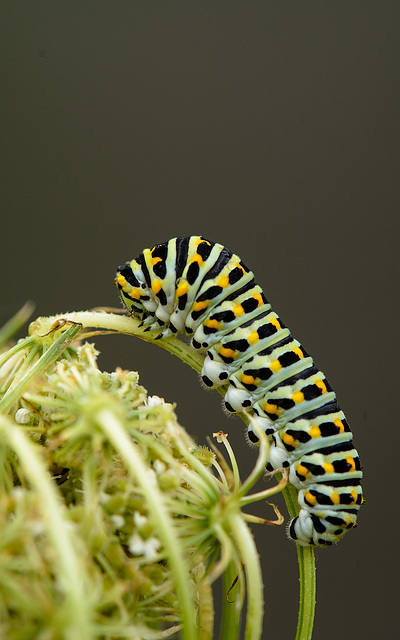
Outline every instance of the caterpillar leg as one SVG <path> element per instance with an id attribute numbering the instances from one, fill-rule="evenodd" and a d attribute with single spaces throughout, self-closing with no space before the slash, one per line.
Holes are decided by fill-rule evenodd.
<path id="1" fill-rule="evenodd" d="M 348 529 L 355 526 L 355 516 L 350 518 L 348 514 L 342 513 L 341 515 L 336 513 L 332 515 L 326 514 L 318 516 L 311 512 L 307 508 L 300 509 L 299 515 L 290 521 L 287 532 L 288 537 L 295 541 L 302 546 L 317 546 L 322 547 L 332 545 L 339 541 Z M 336 520 L 336 524 L 332 523 Z"/>
<path id="2" fill-rule="evenodd" d="M 202 380 L 205 385 L 210 388 L 216 388 L 226 383 L 228 376 L 227 368 L 225 364 L 211 360 L 207 355 L 204 360 L 203 367 L 201 373 Z"/>
<path id="3" fill-rule="evenodd" d="M 301 509 L 299 515 L 290 522 L 288 529 L 289 537 L 304 546 L 328 546 L 336 543 L 347 531 L 355 526 L 358 511 L 363 501 L 361 485 L 357 483 L 341 487 L 332 487 L 323 483 L 315 483 L 306 488 L 299 491 L 298 499 Z"/>

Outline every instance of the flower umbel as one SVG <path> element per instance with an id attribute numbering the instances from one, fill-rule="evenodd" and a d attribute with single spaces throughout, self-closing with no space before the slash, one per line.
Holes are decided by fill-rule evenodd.
<path id="1" fill-rule="evenodd" d="M 249 491 L 263 474 L 269 446 L 260 429 L 261 444 L 256 466 L 249 478 L 241 484 L 236 459 L 224 434 L 219 435 L 227 449 L 230 467 L 212 450 L 197 445 L 176 420 L 173 406 L 156 396 L 148 397 L 135 372 L 118 369 L 111 373 L 99 371 L 95 346 L 73 342 L 80 326 L 68 323 L 50 324 L 45 330 L 39 321 L 31 329 L 32 335 L 0 355 L 0 439 L 1 529 L 0 562 L 2 566 L 0 632 L 11 640 L 27 635 L 37 637 L 45 630 L 48 638 L 165 638 L 179 631 L 186 640 L 212 638 L 213 629 L 211 584 L 226 570 L 239 579 L 234 607 L 227 602 L 227 619 L 232 618 L 239 634 L 239 620 L 246 585 L 248 604 L 246 638 L 261 638 L 262 584 L 257 552 L 247 522 L 268 522 L 241 511 L 248 503 L 271 496 L 284 486 L 285 480 L 268 490 L 249 495 Z"/>

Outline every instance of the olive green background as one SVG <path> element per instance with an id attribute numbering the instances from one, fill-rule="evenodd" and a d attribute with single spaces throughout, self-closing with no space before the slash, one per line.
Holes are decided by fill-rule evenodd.
<path id="1" fill-rule="evenodd" d="M 251 267 L 274 308 L 328 376 L 350 421 L 364 468 L 366 504 L 360 512 L 359 527 L 334 548 L 316 551 L 318 594 L 315 640 L 396 638 L 398 626 L 399 520 L 398 278 L 399 84 L 399 3 L 359 1 L 313 2 L 101 1 L 2 1 L 0 6 L 1 134 L 1 322 L 5 321 L 27 299 L 35 300 L 38 315 L 120 304 L 112 281 L 116 267 L 148 247 L 177 235 L 202 234 L 231 248 Z M 204 444 L 206 435 L 223 428 L 228 433 L 246 475 L 256 454 L 246 445 L 241 421 L 222 414 L 219 394 L 203 391 L 194 373 L 165 352 L 133 338 L 109 336 L 98 340 L 103 368 L 137 368 L 149 391 L 177 404 L 178 419 Z M 282 640 L 295 637 L 298 583 L 295 545 L 286 539 L 284 528 L 254 528 L 263 563 L 266 608 L 264 636 Z"/>

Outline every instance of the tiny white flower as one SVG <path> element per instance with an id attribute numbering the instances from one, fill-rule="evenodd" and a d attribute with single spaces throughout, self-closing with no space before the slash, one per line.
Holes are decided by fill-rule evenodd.
<path id="1" fill-rule="evenodd" d="M 164 462 L 158 459 L 156 459 L 153 463 L 153 467 L 156 473 L 159 474 L 163 473 L 166 469 L 166 466 Z"/>
<path id="2" fill-rule="evenodd" d="M 162 406 L 166 403 L 165 402 L 164 398 L 162 398 L 156 395 L 152 395 L 154 396 L 148 396 L 147 401 L 147 406 L 151 407 Z"/>
<path id="3" fill-rule="evenodd" d="M 17 486 L 12 489 L 12 495 L 16 502 L 20 502 L 24 497 L 25 495 L 25 491 L 21 486 Z"/>
<path id="4" fill-rule="evenodd" d="M 148 469 L 147 472 L 147 478 L 151 486 L 155 487 L 158 486 L 157 480 L 157 476 L 154 470 L 152 469 Z"/>
<path id="5" fill-rule="evenodd" d="M 123 517 L 119 514 L 115 514 L 111 516 L 111 519 L 117 529 L 121 529 L 125 523 L 125 521 Z"/>
<path id="6" fill-rule="evenodd" d="M 156 556 L 157 551 L 161 544 L 159 540 L 153 537 L 148 538 L 147 540 L 143 540 L 138 533 L 133 534 L 129 540 L 129 548 L 130 552 L 134 555 L 139 555 L 144 557 L 149 560 Z"/>
<path id="7" fill-rule="evenodd" d="M 148 518 L 137 511 L 135 511 L 133 515 L 134 525 L 135 523 L 136 527 L 140 529 L 143 526 L 147 523 Z"/>
<path id="8" fill-rule="evenodd" d="M 46 532 L 46 528 L 43 521 L 38 520 L 34 520 L 30 522 L 30 533 L 34 536 L 38 537 L 43 536 Z"/>
<path id="9" fill-rule="evenodd" d="M 149 537 L 145 542 L 145 551 L 144 556 L 148 559 L 152 558 L 152 557 L 156 556 L 157 552 L 161 545 L 160 541 L 157 538 L 153 537 Z"/>

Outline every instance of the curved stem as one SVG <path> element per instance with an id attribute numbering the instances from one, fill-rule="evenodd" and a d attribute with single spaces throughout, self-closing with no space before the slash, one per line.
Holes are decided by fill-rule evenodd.
<path id="1" fill-rule="evenodd" d="M 128 335 L 133 335 L 169 352 L 178 357 L 196 371 L 200 373 L 204 357 L 187 344 L 174 337 L 170 337 L 163 340 L 155 340 L 157 333 L 153 332 L 146 332 L 143 328 L 139 326 L 139 321 L 133 317 L 97 311 L 83 311 L 67 313 L 51 317 L 41 317 L 36 319 L 30 326 L 30 332 L 44 334 L 53 326 L 56 321 L 65 320 L 65 322 L 80 323 L 86 331 L 79 337 L 82 339 L 90 336 L 86 329 L 92 327 L 98 329 L 105 329 L 105 332 L 120 333 Z M 99 331 L 97 335 L 104 333 L 104 331 Z"/>

